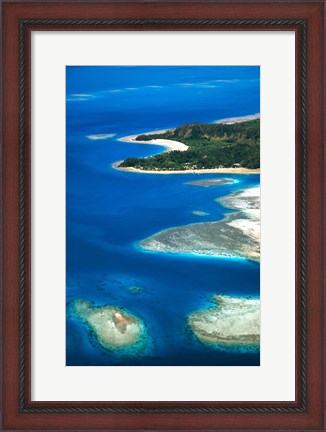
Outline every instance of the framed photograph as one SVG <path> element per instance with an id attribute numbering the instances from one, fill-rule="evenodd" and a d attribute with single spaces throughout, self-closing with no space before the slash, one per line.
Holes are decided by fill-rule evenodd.
<path id="1" fill-rule="evenodd" d="M 150 2 L 80 1 L 4 2 L 3 6 L 2 227 L 2 353 L 3 430 L 323 430 L 324 426 L 324 320 L 323 283 L 324 266 L 324 147 L 324 2 Z"/>

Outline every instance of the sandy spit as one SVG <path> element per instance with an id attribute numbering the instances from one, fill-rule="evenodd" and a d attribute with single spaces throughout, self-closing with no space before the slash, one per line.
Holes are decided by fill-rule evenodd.
<path id="1" fill-rule="evenodd" d="M 168 130 L 162 130 L 160 131 L 148 132 L 145 134 L 139 134 L 127 136 L 122 138 L 118 139 L 118 141 L 135 143 L 136 144 L 143 144 L 158 145 L 166 148 L 165 152 L 166 151 L 172 151 L 176 150 L 181 151 L 186 151 L 188 148 L 188 146 L 180 142 L 164 139 L 158 139 L 147 141 L 140 141 L 136 140 L 136 136 L 143 135 L 158 134 L 166 132 Z"/>

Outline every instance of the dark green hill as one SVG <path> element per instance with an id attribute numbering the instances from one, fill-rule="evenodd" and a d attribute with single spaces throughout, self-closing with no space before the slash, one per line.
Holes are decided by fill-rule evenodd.
<path id="1" fill-rule="evenodd" d="M 260 119 L 231 124 L 206 124 L 200 123 L 184 125 L 161 134 L 145 135 L 139 135 L 135 140 L 144 141 L 149 141 L 153 139 L 168 139 L 181 142 L 189 146 L 188 150 L 184 151 L 174 151 L 166 152 L 147 158 L 128 158 L 119 165 L 122 167 L 133 167 L 146 170 L 174 170 L 207 169 L 217 168 L 221 166 L 226 168 L 238 163 L 242 167 L 254 169 L 260 167 Z"/>

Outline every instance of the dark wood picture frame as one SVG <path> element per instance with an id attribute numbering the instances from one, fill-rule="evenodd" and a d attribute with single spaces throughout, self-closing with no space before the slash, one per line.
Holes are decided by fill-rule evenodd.
<path id="1" fill-rule="evenodd" d="M 2 360 L 3 430 L 244 430 L 324 430 L 323 404 L 324 398 L 323 281 L 324 247 L 323 224 L 324 172 L 323 165 L 324 99 L 323 50 L 324 28 L 324 4 L 320 1 L 280 2 L 174 2 L 145 2 L 83 1 L 59 2 L 43 1 L 6 1 L 2 2 L 3 22 L 3 44 L 2 67 L 3 76 L 2 191 L 2 304 Z M 31 225 L 30 104 L 30 35 L 33 30 L 63 30 L 71 31 L 90 30 L 179 30 L 221 30 L 291 30 L 296 32 L 296 356 L 296 402 L 60 402 L 32 402 L 30 396 L 31 374 L 30 368 L 31 336 L 30 331 Z"/>

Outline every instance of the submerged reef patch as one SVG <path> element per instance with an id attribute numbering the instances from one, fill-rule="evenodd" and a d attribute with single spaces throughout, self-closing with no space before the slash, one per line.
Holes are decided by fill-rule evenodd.
<path id="1" fill-rule="evenodd" d="M 128 287 L 128 289 L 129 293 L 134 294 L 139 294 L 143 293 L 144 289 L 142 286 L 132 286 Z"/>
<path id="2" fill-rule="evenodd" d="M 260 344 L 260 299 L 244 297 L 233 297 L 221 295 L 215 295 L 213 298 L 217 306 L 211 308 L 198 310 L 188 315 L 187 322 L 189 327 L 198 340 L 204 344 L 219 347 L 223 349 L 246 351 L 255 351 L 259 350 Z"/>
<path id="3" fill-rule="evenodd" d="M 208 216 L 209 214 L 208 212 L 202 211 L 193 211 L 192 214 L 199 216 Z"/>
<path id="4" fill-rule="evenodd" d="M 204 187 L 216 186 L 220 185 L 231 184 L 236 182 L 235 180 L 226 178 L 212 178 L 214 179 L 208 178 L 210 179 L 199 180 L 191 181 L 186 183 L 186 184 Z"/>
<path id="5" fill-rule="evenodd" d="M 87 300 L 81 299 L 77 299 L 72 304 L 72 311 L 76 318 L 88 325 L 94 334 L 98 343 L 105 349 L 111 351 L 132 348 L 137 352 L 146 348 L 147 333 L 146 328 L 141 319 L 119 307 L 107 305 L 103 306 L 95 306 Z"/>

